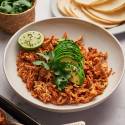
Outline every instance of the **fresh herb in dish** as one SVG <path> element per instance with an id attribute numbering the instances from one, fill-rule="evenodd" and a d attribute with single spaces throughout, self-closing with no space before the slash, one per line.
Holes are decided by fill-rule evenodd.
<path id="1" fill-rule="evenodd" d="M 81 38 L 76 41 L 68 38 L 66 32 L 61 39 L 54 36 L 48 37 L 45 36 L 41 43 L 37 47 L 30 49 L 25 46 L 24 45 L 25 39 L 28 39 L 27 41 L 28 47 L 30 44 L 28 43 L 32 41 L 28 38 L 31 36 L 27 34 L 24 40 L 24 35 L 32 32 L 30 30 L 19 37 L 18 44 L 23 47 L 19 52 L 17 59 L 17 68 L 18 74 L 21 78 L 26 84 L 27 89 L 31 92 L 34 97 L 40 100 L 45 103 L 50 103 L 58 105 L 68 104 L 72 104 L 87 103 L 93 100 L 97 96 L 103 93 L 108 84 L 108 78 L 113 70 L 108 67 L 107 59 L 108 57 L 107 53 L 101 52 L 96 49 L 91 47 L 87 48 L 84 45 Z M 38 43 L 37 37 L 33 37 L 34 45 Z M 20 38 L 23 38 L 20 45 Z"/>
<path id="2" fill-rule="evenodd" d="M 21 13 L 27 10 L 32 7 L 32 1 L 30 0 L 0 0 L 0 12 L 10 14 L 14 14 Z"/>
<path id="3" fill-rule="evenodd" d="M 51 51 L 48 55 L 49 59 L 47 58 L 46 54 L 42 53 L 38 53 L 38 55 L 42 56 L 46 61 L 45 62 L 38 60 L 32 63 L 35 65 L 39 65 L 44 66 L 47 70 L 50 69 L 54 72 L 55 76 L 55 83 L 59 90 L 63 90 L 67 85 L 69 81 L 77 85 L 82 85 L 84 80 L 85 76 L 83 68 L 83 61 L 84 59 L 81 53 L 79 47 L 73 42 L 75 41 L 64 39 L 65 40 L 58 41 L 58 44 L 53 51 Z"/>

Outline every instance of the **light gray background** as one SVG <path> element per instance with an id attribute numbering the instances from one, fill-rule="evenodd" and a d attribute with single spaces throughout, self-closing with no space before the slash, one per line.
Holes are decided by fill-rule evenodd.
<path id="1" fill-rule="evenodd" d="M 71 113 L 65 114 L 55 113 L 49 112 L 39 109 L 36 107 L 30 104 L 17 95 L 16 94 L 10 86 L 6 78 L 5 77 L 2 64 L 3 58 L 4 49 L 8 41 L 11 36 L 1 31 L 0 32 L 0 94 L 2 95 L 16 104 L 23 110 L 30 115 L 35 119 L 41 123 L 41 125 L 60 125 L 69 122 L 79 121 L 84 120 L 87 124 L 88 125 L 124 125 L 125 123 L 125 76 L 123 79 L 121 82 L 121 83 L 117 90 L 113 93 L 111 97 L 109 98 L 103 103 L 93 108 L 88 110 L 75 113 Z M 52 16 L 49 3 L 50 3 L 50 0 L 37 0 L 36 16 L 36 20 L 44 19 Z M 125 33 L 115 36 L 119 39 L 119 40 L 122 45 L 123 49 L 125 48 Z"/>

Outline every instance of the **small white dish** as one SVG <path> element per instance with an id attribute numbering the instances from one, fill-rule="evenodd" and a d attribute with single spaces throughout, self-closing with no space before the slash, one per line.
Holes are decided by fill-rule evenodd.
<path id="1" fill-rule="evenodd" d="M 79 19 L 71 18 L 50 18 L 52 19 L 47 19 L 27 25 L 14 34 L 13 36 L 9 41 L 5 49 L 4 58 L 4 63 L 3 63 L 6 76 L 10 84 L 15 91 L 21 96 L 29 102 L 43 109 L 56 112 L 72 112 L 84 110 L 90 108 L 99 104 L 102 102 L 114 92 L 120 83 L 121 80 L 123 75 L 124 69 L 124 57 L 122 49 L 117 39 L 111 34 L 104 29 L 96 25 Z M 98 48 L 101 51 L 108 52 L 109 56 L 108 61 L 109 67 L 111 67 L 115 73 L 115 74 L 110 76 L 109 80 L 109 84 L 107 88 L 105 90 L 103 94 L 97 97 L 92 101 L 86 104 L 69 105 L 65 105 L 59 106 L 51 104 L 47 104 L 43 103 L 30 95 L 32 94 L 27 90 L 25 85 L 17 74 L 16 57 L 17 57 L 18 49 L 18 45 L 17 40 L 20 35 L 25 32 L 30 30 L 34 30 L 39 31 L 46 35 L 46 36 L 55 35 L 59 37 L 61 37 L 64 32 L 68 33 L 70 37 L 74 39 L 81 35 L 83 35 L 84 41 L 86 46 Z"/>
<path id="2" fill-rule="evenodd" d="M 52 0 L 51 3 L 51 10 L 54 16 L 57 17 L 64 17 L 60 12 L 57 7 L 57 0 Z M 118 34 L 125 32 L 125 22 L 124 24 L 114 27 L 110 29 L 107 29 L 108 31 L 115 35 Z"/>

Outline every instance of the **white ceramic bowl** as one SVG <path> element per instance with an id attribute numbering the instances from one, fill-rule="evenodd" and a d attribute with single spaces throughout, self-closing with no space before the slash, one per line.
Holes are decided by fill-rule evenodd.
<path id="1" fill-rule="evenodd" d="M 6 76 L 10 84 L 15 91 L 21 96 L 29 102 L 36 105 L 41 108 L 51 111 L 58 112 L 73 112 L 87 109 L 92 107 L 102 102 L 114 92 L 114 91 L 118 86 L 123 75 L 124 69 L 124 57 L 123 52 L 118 41 L 114 36 L 109 33 L 104 29 L 91 23 L 79 19 L 69 18 L 50 18 L 52 19 L 48 19 L 37 22 L 26 26 L 13 35 L 13 36 L 9 41 L 6 47 L 4 55 L 4 68 Z M 108 52 L 109 56 L 108 61 L 109 66 L 112 68 L 115 73 L 115 74 L 110 76 L 109 80 L 109 84 L 107 88 L 105 90 L 103 94 L 97 97 L 92 101 L 86 104 L 70 105 L 57 106 L 52 104 L 45 104 L 31 96 L 31 93 L 27 91 L 25 84 L 22 81 L 20 77 L 18 77 L 17 72 L 16 62 L 16 58 L 18 51 L 18 47 L 17 40 L 20 35 L 25 32 L 30 30 L 34 30 L 39 31 L 48 36 L 53 34 L 59 37 L 61 37 L 64 32 L 67 32 L 72 39 L 76 38 L 81 35 L 83 35 L 86 46 L 95 47 L 102 51 L 107 52 Z"/>

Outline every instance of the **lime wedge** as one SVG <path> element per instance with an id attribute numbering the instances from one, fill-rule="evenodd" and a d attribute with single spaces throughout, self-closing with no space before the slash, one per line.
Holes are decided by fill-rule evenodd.
<path id="1" fill-rule="evenodd" d="M 24 33 L 19 37 L 18 41 L 19 45 L 26 50 L 33 50 L 41 46 L 44 40 L 44 35 L 42 33 L 35 31 L 29 31 Z"/>

